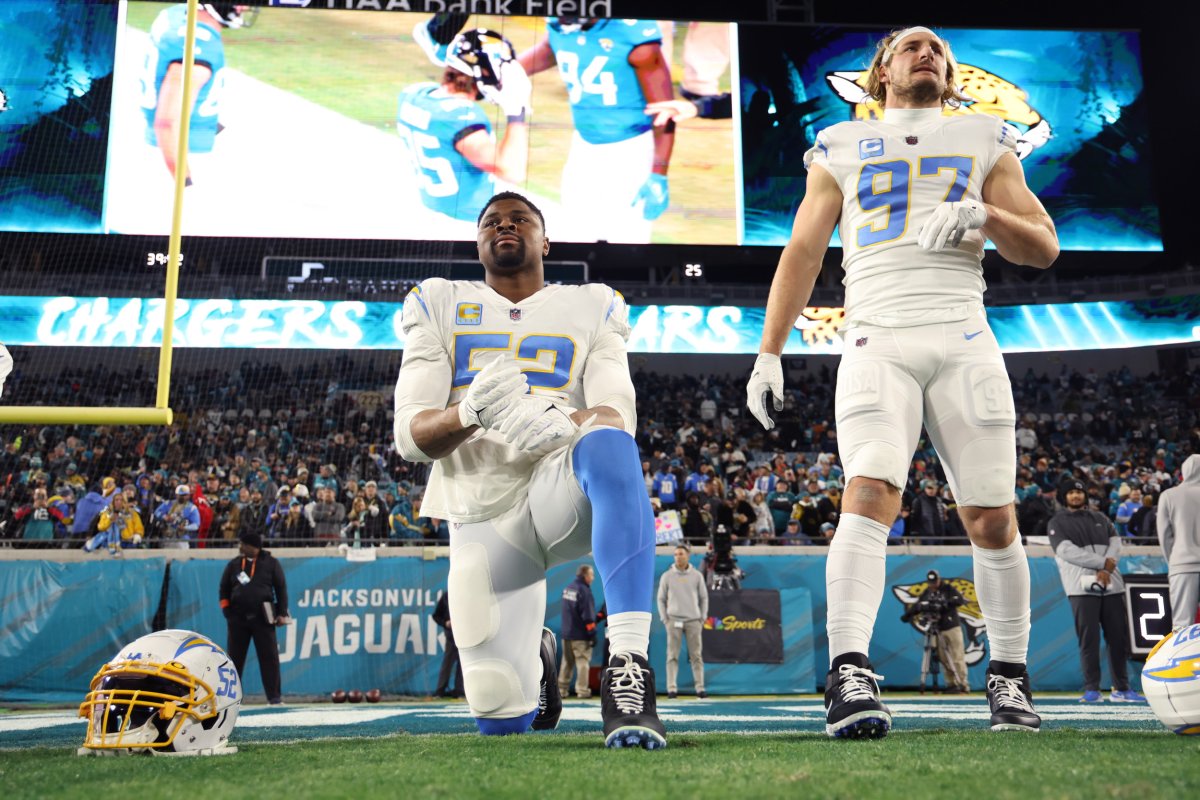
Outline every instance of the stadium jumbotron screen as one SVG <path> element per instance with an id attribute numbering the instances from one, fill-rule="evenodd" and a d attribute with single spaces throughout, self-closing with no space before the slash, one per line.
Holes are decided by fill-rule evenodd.
<path id="1" fill-rule="evenodd" d="M 1062 250 L 1162 251 L 1159 214 L 1152 190 L 1147 99 L 1143 91 L 1139 36 L 1131 31 L 942 30 L 959 64 L 959 75 L 969 100 L 953 113 L 983 113 L 998 116 L 1013 128 L 1027 181 L 1055 221 Z M 879 118 L 882 109 L 865 93 L 866 68 L 886 30 L 819 27 L 741 26 L 739 30 L 741 131 L 744 159 L 744 228 L 741 239 L 744 244 L 784 245 L 805 187 L 803 157 L 821 130 L 842 120 Z"/>
<path id="2" fill-rule="evenodd" d="M 862 71 L 884 30 L 613 19 L 579 27 L 553 18 L 458 15 L 454 31 L 493 30 L 476 53 L 510 52 L 529 65 L 531 91 L 526 104 L 515 90 L 480 99 L 444 95 L 446 49 L 428 36 L 431 14 L 267 7 L 250 27 L 198 26 L 198 61 L 209 73 L 193 115 L 183 233 L 208 236 L 449 241 L 473 239 L 475 212 L 492 191 L 513 186 L 540 204 L 554 241 L 777 246 L 785 242 L 804 187 L 803 155 L 821 129 L 842 120 L 874 117 L 880 110 L 864 98 Z M 123 0 L 116 6 L 96 0 L 11 0 L 0 11 L 0 24 L 23 33 L 0 55 L 0 230 L 165 235 L 170 229 L 173 189 L 169 65 L 181 53 L 185 4 Z M 1139 35 L 1130 31 L 1020 31 L 947 29 L 971 99 L 958 113 L 997 114 L 1015 129 L 1028 181 L 1054 218 L 1064 250 L 1162 250 L 1158 208 L 1153 201 Z M 733 106 L 706 106 L 706 116 L 679 120 L 669 149 L 646 112 L 647 90 L 680 99 L 684 89 L 702 85 Z M 631 65 L 645 45 L 667 64 Z M 665 181 L 652 174 L 653 162 L 666 163 Z M 635 201 L 614 203 L 620 184 Z"/>

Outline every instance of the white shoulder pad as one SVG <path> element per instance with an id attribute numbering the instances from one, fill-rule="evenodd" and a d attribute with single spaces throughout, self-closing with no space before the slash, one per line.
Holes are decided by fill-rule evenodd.
<path id="1" fill-rule="evenodd" d="M 438 301 L 449 286 L 449 282 L 440 278 L 431 278 L 423 281 L 409 292 L 404 301 L 402 317 L 402 329 L 406 335 L 413 327 L 423 324 L 431 324 L 435 321 Z"/>
<path id="2" fill-rule="evenodd" d="M 806 169 L 810 169 L 814 161 L 821 163 L 830 172 L 828 162 L 830 156 L 829 151 L 829 140 L 826 129 L 817 134 L 814 146 L 804 153 L 803 162 Z"/>
<path id="3" fill-rule="evenodd" d="M 626 342 L 631 332 L 628 306 L 622 294 L 604 284 L 590 284 L 588 289 L 599 297 L 603 308 L 603 322 L 606 327 L 615 331 Z"/>

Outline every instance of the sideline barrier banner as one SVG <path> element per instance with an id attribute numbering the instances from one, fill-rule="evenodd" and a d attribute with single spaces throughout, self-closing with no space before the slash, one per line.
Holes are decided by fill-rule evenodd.
<path id="1" fill-rule="evenodd" d="M 334 689 L 380 689 L 387 694 L 427 694 L 433 690 L 445 643 L 431 617 L 448 572 L 448 560 L 396 557 L 361 563 L 318 557 L 281 559 L 287 576 L 294 625 L 279 629 L 284 694 L 325 696 Z M 94 672 L 124 644 L 148 632 L 160 597 L 165 561 L 155 558 L 64 563 L 48 561 L 0 562 L 0 702 L 78 702 Z M 783 639 L 782 664 L 706 664 L 706 687 L 711 694 L 818 692 L 827 664 L 825 558 L 815 555 L 739 555 L 744 589 L 778 591 Z M 888 559 L 887 581 L 871 649 L 872 662 L 890 690 L 917 686 L 923 637 L 911 624 L 899 621 L 906 605 L 920 595 L 928 569 L 936 569 L 963 593 L 968 602 L 963 611 L 971 686 L 981 688 L 989 651 L 974 592 L 972 563 L 969 556 L 894 554 Z M 1040 691 L 1078 691 L 1079 657 L 1072 617 L 1053 558 L 1030 558 L 1032 581 L 1032 629 L 1029 661 L 1034 688 Z M 224 646 L 227 632 L 218 604 L 218 586 L 225 561 L 193 559 L 172 562 L 166 625 L 194 629 Z M 560 599 L 581 561 L 555 566 L 546 577 L 546 623 L 556 634 L 560 629 Z M 665 687 L 666 632 L 656 614 L 651 629 L 650 655 L 660 688 Z M 1123 558 L 1120 567 L 1125 575 L 1166 572 L 1165 562 L 1157 556 Z M 252 647 L 244 677 L 248 694 L 261 698 L 261 679 Z M 690 669 L 683 663 L 678 677 L 681 693 L 692 690 Z M 672 557 L 660 554 L 655 561 L 655 581 L 672 565 Z M 605 601 L 599 580 L 593 586 L 598 607 Z M 602 647 L 595 648 L 594 664 L 601 663 Z M 1129 669 L 1136 684 L 1139 670 Z"/>
<path id="2" fill-rule="evenodd" d="M 105 558 L 101 561 L 64 563 L 49 561 L 0 562 L 0 702 L 82 702 L 94 674 L 127 643 L 149 632 L 160 598 L 164 568 L 162 560 L 119 560 Z"/>
<path id="3" fill-rule="evenodd" d="M 777 664 L 784 662 L 784 644 L 780 595 L 777 590 L 743 589 L 738 591 L 722 590 L 709 593 L 709 616 L 704 622 L 702 637 L 704 662 L 736 664 L 746 663 Z"/>

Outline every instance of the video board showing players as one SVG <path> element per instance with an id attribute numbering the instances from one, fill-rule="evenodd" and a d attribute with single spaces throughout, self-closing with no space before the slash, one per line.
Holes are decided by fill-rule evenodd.
<path id="1" fill-rule="evenodd" d="M 508 187 L 528 195 L 542 208 L 551 240 L 589 242 L 733 244 L 736 238 L 735 134 L 731 116 L 702 118 L 681 93 L 685 87 L 729 101 L 732 24 L 351 11 L 261 8 L 227 25 L 201 17 L 196 32 L 199 94 L 193 115 L 182 232 L 198 235 L 449 240 L 474 239 L 476 215 L 489 196 Z M 177 129 L 170 110 L 178 103 L 180 69 L 186 7 L 176 3 L 126 2 L 121 6 L 105 225 L 111 233 L 165 234 L 170 230 Z M 527 78 L 506 62 L 522 63 Z"/>
<path id="2" fill-rule="evenodd" d="M 968 102 L 948 113 L 997 115 L 1012 127 L 1028 183 L 1054 219 L 1062 249 L 1162 251 L 1159 210 L 1153 198 L 1146 96 L 1143 90 L 1139 37 L 1132 31 L 945 30 L 940 31 L 953 49 Z M 743 26 L 739 28 L 740 110 L 743 162 L 743 244 L 785 245 L 806 184 L 803 157 L 820 130 L 843 120 L 880 118 L 882 109 L 865 92 L 867 66 L 885 29 Z"/>
<path id="3" fill-rule="evenodd" d="M 27 232 L 101 232 L 102 226 L 103 189 L 118 7 L 96 0 L 4 0 L 0 10 L 0 230 Z"/>

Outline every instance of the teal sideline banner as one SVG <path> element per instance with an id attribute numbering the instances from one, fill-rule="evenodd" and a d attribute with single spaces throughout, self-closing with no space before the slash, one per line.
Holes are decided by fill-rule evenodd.
<path id="1" fill-rule="evenodd" d="M 0 702 L 82 702 L 94 674 L 126 644 L 150 632 L 161 594 L 164 564 L 161 560 L 105 560 L 67 564 L 50 561 L 0 561 Z"/>
<path id="2" fill-rule="evenodd" d="M 431 694 L 443 654 L 444 640 L 431 615 L 447 580 L 446 559 L 387 558 L 363 564 L 328 558 L 283 558 L 295 624 L 279 630 L 284 695 L 322 696 L 336 689 L 380 689 L 388 694 Z M 94 672 L 124 644 L 148 632 L 159 601 L 166 563 L 156 559 L 73 563 L 0 561 L 0 702 L 70 702 L 82 699 Z M 706 688 L 713 694 L 766 693 L 809 693 L 821 690 L 828 657 L 824 557 L 741 556 L 745 587 L 780 590 L 784 647 L 783 664 L 706 664 Z M 971 685 L 979 690 L 990 651 L 975 597 L 970 556 L 893 555 L 888 561 L 887 583 L 870 653 L 875 667 L 891 688 L 914 687 L 918 682 L 923 636 L 912 624 L 900 621 L 906 606 L 920 596 L 928 569 L 936 569 L 962 591 L 968 602 L 963 611 Z M 1078 650 L 1071 615 L 1053 558 L 1032 558 L 1032 630 L 1029 662 L 1034 686 L 1041 691 L 1079 690 Z M 172 561 L 166 625 L 195 630 L 224 645 L 227 631 L 217 600 L 223 561 Z M 582 561 L 555 566 L 547 575 L 547 626 L 560 631 L 560 597 Z M 651 662 L 665 691 L 665 629 L 655 616 L 651 631 Z M 1126 574 L 1166 572 L 1161 557 L 1123 558 L 1120 569 Z M 252 647 L 244 678 L 248 695 L 261 697 L 261 678 Z M 690 667 L 681 658 L 679 688 L 685 694 L 693 689 Z M 657 556 L 655 580 L 671 565 L 671 557 Z M 594 585 L 597 607 L 605 601 L 599 580 Z M 602 647 L 596 647 L 593 664 L 601 664 Z"/>
<path id="3" fill-rule="evenodd" d="M 179 347 L 230 348 L 377 350 L 403 350 L 400 303 L 354 301 L 182 299 L 176 301 L 174 344 Z M 986 313 L 1002 350 L 1009 353 L 1154 346 L 1200 340 L 1200 295 L 1149 300 L 989 307 Z M 8 346 L 158 347 L 161 341 L 165 301 L 159 298 L 0 296 L 0 329 Z M 758 349 L 765 313 L 764 307 L 652 305 L 630 307 L 630 352 L 677 354 L 755 354 Z M 797 321 L 784 352 L 790 354 L 840 354 L 844 308 L 807 308 Z"/>

